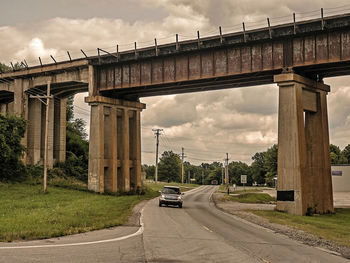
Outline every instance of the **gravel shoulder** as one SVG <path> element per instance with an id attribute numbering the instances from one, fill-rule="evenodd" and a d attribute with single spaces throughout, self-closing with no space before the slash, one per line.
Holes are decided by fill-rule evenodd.
<path id="1" fill-rule="evenodd" d="M 303 231 L 292 228 L 284 225 L 280 225 L 275 223 L 271 223 L 266 219 L 262 217 L 256 215 L 246 210 L 275 210 L 275 204 L 248 204 L 229 201 L 221 201 L 221 197 L 223 197 L 224 193 L 213 193 L 212 199 L 216 207 L 221 210 L 239 217 L 248 221 L 272 230 L 277 233 L 285 235 L 293 239 L 308 245 L 321 248 L 322 249 L 331 251 L 329 253 L 339 254 L 348 259 L 350 259 L 350 248 L 338 245 L 330 241 L 321 238 Z"/>

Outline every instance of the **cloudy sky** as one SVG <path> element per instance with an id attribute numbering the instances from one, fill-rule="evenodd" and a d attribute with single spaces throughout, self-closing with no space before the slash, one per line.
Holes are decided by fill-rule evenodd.
<path id="1" fill-rule="evenodd" d="M 322 6 L 325 10 L 325 15 L 330 15 L 350 12 L 349 0 L 295 0 L 291 1 L 273 0 L 131 0 L 124 1 L 120 0 L 1 0 L 0 23 L 0 61 L 6 63 L 25 60 L 31 65 L 38 64 L 37 57 L 41 56 L 44 62 L 49 62 L 51 53 L 59 61 L 67 59 L 65 53 L 68 49 L 74 58 L 81 57 L 80 48 L 92 56 L 98 47 L 113 51 L 117 43 L 121 50 L 131 49 L 135 40 L 139 46 L 152 45 L 156 36 L 159 43 L 173 42 L 176 33 L 183 39 L 195 38 L 198 29 L 203 37 L 216 34 L 218 26 L 222 26 L 223 32 L 240 31 L 242 20 L 248 29 L 265 26 L 266 17 L 270 18 L 272 24 L 290 22 L 295 11 L 297 20 L 318 17 Z M 144 98 L 140 100 L 147 104 L 147 108 L 142 114 L 142 155 L 143 163 L 154 164 L 155 140 L 151 128 L 161 128 L 165 130 L 160 140 L 160 151 L 169 150 L 180 153 L 181 147 L 185 147 L 186 160 L 198 165 L 202 162 L 222 161 L 228 151 L 230 160 L 251 162 L 251 157 L 254 153 L 265 150 L 277 141 L 277 124 L 278 90 L 276 84 L 255 87 L 179 95 Z M 340 77 L 325 80 L 332 90 L 328 97 L 329 109 L 330 137 L 331 143 L 344 147 L 350 143 L 350 77 Z M 75 101 L 75 116 L 89 120 L 89 107 L 83 101 L 85 94 L 77 94 Z"/>

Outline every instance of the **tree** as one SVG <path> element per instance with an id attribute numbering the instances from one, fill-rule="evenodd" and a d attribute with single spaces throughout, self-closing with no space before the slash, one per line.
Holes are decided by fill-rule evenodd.
<path id="1" fill-rule="evenodd" d="M 4 64 L 0 62 L 0 72 L 2 72 L 9 71 L 11 68 Z"/>
<path id="2" fill-rule="evenodd" d="M 66 111 L 66 121 L 69 122 L 73 121 L 74 119 L 74 108 L 73 104 L 74 100 L 74 96 L 70 96 L 70 98 L 69 96 L 67 100 Z"/>
<path id="3" fill-rule="evenodd" d="M 331 144 L 330 145 L 330 154 L 331 164 L 347 164 L 348 162 L 348 160 L 346 156 L 345 156 L 343 151 L 341 151 L 339 147 L 335 145 Z"/>
<path id="4" fill-rule="evenodd" d="M 258 152 L 252 157 L 253 161 L 253 162 L 251 165 L 251 169 L 252 177 L 253 181 L 257 183 L 258 184 L 264 184 L 265 182 L 265 173 L 266 175 L 265 166 L 265 158 L 266 152 Z"/>
<path id="5" fill-rule="evenodd" d="M 181 180 L 181 161 L 178 155 L 174 153 L 171 151 L 165 151 L 160 159 L 158 167 L 158 179 L 161 181 L 166 181 L 171 182 L 169 181 L 176 182 L 180 182 Z"/>
<path id="6" fill-rule="evenodd" d="M 66 116 L 67 123 L 66 130 L 66 162 L 62 164 L 58 164 L 59 167 L 63 168 L 66 174 L 77 178 L 84 181 L 87 181 L 88 175 L 88 166 L 89 144 L 87 140 L 87 135 L 85 130 L 86 124 L 84 120 L 79 118 L 75 119 L 74 117 L 73 106 L 74 96 L 72 96 L 67 99 Z"/>
<path id="7" fill-rule="evenodd" d="M 222 180 L 222 167 L 218 167 L 217 165 L 213 163 L 211 166 L 214 169 L 209 170 L 209 174 L 204 178 L 204 183 L 207 184 L 211 184 L 212 180 L 216 180 L 219 184 Z"/>
<path id="8" fill-rule="evenodd" d="M 155 174 L 155 166 L 153 165 L 149 165 L 145 164 L 143 165 L 142 166 L 142 171 L 146 173 L 146 179 L 152 179 L 153 181 Z"/>
<path id="9" fill-rule="evenodd" d="M 273 146 L 267 149 L 267 151 L 263 152 L 256 153 L 252 158 L 253 162 L 251 166 L 252 180 L 260 184 L 264 183 L 273 184 L 273 180 L 275 176 L 276 178 L 277 173 L 278 153 L 278 148 L 277 144 L 274 144 Z"/>
<path id="10" fill-rule="evenodd" d="M 342 154 L 345 159 L 346 157 L 345 162 L 346 160 L 346 164 L 350 164 L 350 144 L 349 144 L 343 149 Z"/>
<path id="11" fill-rule="evenodd" d="M 0 72 L 12 71 L 10 70 L 12 70 L 12 67 L 6 65 L 0 62 Z M 21 63 L 17 62 L 13 65 L 14 69 L 14 70 L 18 70 L 24 68 L 24 67 Z"/>
<path id="12" fill-rule="evenodd" d="M 278 154 L 278 148 L 277 144 L 274 144 L 272 147 L 268 148 L 264 157 L 264 161 L 265 171 L 267 172 L 265 176 L 266 183 L 273 185 L 273 178 L 277 176 L 277 172 Z"/>
<path id="13" fill-rule="evenodd" d="M 247 184 L 250 185 L 252 184 L 252 179 L 251 170 L 247 164 L 239 161 L 240 162 L 236 162 L 234 161 L 230 163 L 228 168 L 229 172 L 229 179 L 230 183 L 241 184 L 241 175 L 247 175 Z"/>
<path id="14" fill-rule="evenodd" d="M 24 174 L 24 166 L 21 160 L 22 155 L 25 149 L 21 144 L 21 140 L 24 135 L 26 128 L 26 122 L 21 118 L 14 116 L 7 115 L 7 116 L 0 114 L 0 176 L 0 180 L 18 180 L 22 177 L 20 175 Z"/>

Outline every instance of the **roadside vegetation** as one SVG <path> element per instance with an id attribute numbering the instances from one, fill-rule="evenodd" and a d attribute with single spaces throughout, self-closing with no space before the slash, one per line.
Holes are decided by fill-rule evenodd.
<path id="1" fill-rule="evenodd" d="M 42 185 L 33 179 L 24 183 L 0 183 L 0 227 L 0 241 L 7 242 L 22 240 L 42 239 L 86 232 L 88 231 L 123 225 L 127 223 L 134 206 L 141 201 L 150 199 L 159 196 L 159 191 L 166 185 L 175 185 L 180 186 L 181 191 L 187 191 L 196 187 L 199 185 L 184 185 L 177 183 L 166 183 L 162 182 L 154 183 L 145 183 L 142 195 L 128 195 L 107 194 L 103 195 L 91 192 L 87 190 L 87 185 L 76 179 L 50 178 L 48 184 L 48 193 L 44 194 L 42 190 Z"/>
<path id="2" fill-rule="evenodd" d="M 286 225 L 296 229 L 302 230 L 324 239 L 332 241 L 336 243 L 350 248 L 350 209 L 335 209 L 335 214 L 318 215 L 308 216 L 300 216 L 274 211 L 250 211 L 259 216 L 261 216 L 267 219 L 272 223 L 278 223 L 276 224 Z"/>
<path id="3" fill-rule="evenodd" d="M 145 190 L 145 195 L 125 195 L 121 196 L 111 195 L 101 195 L 87 191 L 86 186 L 83 190 L 77 190 L 55 186 L 58 182 L 54 181 L 49 183 L 48 194 L 44 194 L 42 190 L 42 185 L 21 183 L 13 183 L 8 184 L 0 183 L 0 227 L 0 241 L 10 242 L 16 240 L 23 240 L 40 239 L 80 233 L 88 231 L 106 228 L 125 224 L 131 214 L 134 205 L 143 200 L 149 199 L 159 195 L 159 193 L 151 188 Z M 85 187 L 76 181 L 66 181 L 67 185 L 79 187 Z M 63 185 L 63 180 L 59 180 L 59 184 Z"/>
<path id="4" fill-rule="evenodd" d="M 234 195 L 225 195 L 220 199 L 223 201 L 233 201 L 243 203 L 256 203 L 261 204 L 270 203 L 274 203 L 276 200 L 276 198 L 272 197 L 268 194 L 264 193 L 258 193 L 254 192 L 250 193 L 249 192 L 247 193 L 242 193 Z"/>

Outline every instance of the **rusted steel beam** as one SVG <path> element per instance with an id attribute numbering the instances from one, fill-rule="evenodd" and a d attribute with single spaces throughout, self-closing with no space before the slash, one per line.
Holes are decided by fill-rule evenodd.
<path id="1" fill-rule="evenodd" d="M 222 85 L 239 86 L 239 79 L 244 79 L 243 84 L 258 85 L 273 81 L 273 75 L 280 73 L 286 68 L 293 70 L 297 73 L 318 80 L 326 76 L 335 76 L 350 74 L 350 14 L 344 15 L 317 19 L 306 21 L 297 21 L 283 25 L 264 28 L 232 34 L 222 34 L 221 29 L 218 36 L 204 38 L 200 37 L 198 32 L 197 39 L 179 42 L 177 34 L 175 43 L 163 45 L 158 45 L 155 39 L 155 47 L 138 49 L 135 44 L 134 50 L 119 52 L 117 45 L 117 52 L 84 59 L 30 68 L 19 71 L 0 74 L 0 79 L 5 80 L 19 77 L 23 78 L 45 74 L 56 74 L 67 69 L 73 70 L 77 67 L 93 67 L 96 74 L 96 88 L 103 93 L 112 93 L 116 96 L 128 96 L 127 92 L 136 95 L 138 91 L 143 96 L 148 96 L 148 92 L 155 91 L 166 94 L 172 93 L 176 90 L 184 91 L 186 87 L 190 90 L 201 89 L 200 85 L 204 85 L 205 89 L 218 89 Z M 258 75 L 264 75 L 263 80 L 259 79 Z"/>
<path id="2" fill-rule="evenodd" d="M 149 87 L 156 85 L 185 85 L 181 83 L 204 79 L 219 79 L 223 77 L 231 78 L 245 74 L 251 74 L 263 72 L 279 73 L 284 68 L 293 68 L 300 73 L 306 72 L 309 67 L 313 67 L 313 73 L 307 77 L 316 78 L 318 74 L 331 76 L 333 74 L 323 64 L 344 64 L 350 61 L 350 29 L 338 31 L 319 31 L 312 34 L 298 34 L 292 37 L 276 38 L 260 41 L 250 41 L 243 45 L 223 45 L 213 48 L 199 49 L 189 52 L 181 52 L 176 55 L 162 56 L 153 56 L 147 59 L 141 59 L 110 64 L 106 64 L 98 68 L 98 86 L 100 91 L 115 90 L 121 94 L 120 89 L 130 88 Z M 158 46 L 158 54 L 161 51 Z M 316 71 L 319 65 L 320 70 Z"/>

